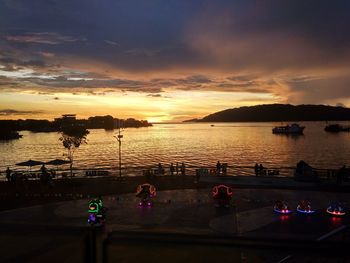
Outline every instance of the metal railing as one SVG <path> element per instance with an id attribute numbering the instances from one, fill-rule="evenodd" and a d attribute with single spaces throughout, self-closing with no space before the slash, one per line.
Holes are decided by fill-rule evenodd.
<path id="1" fill-rule="evenodd" d="M 263 171 L 256 176 L 253 166 L 228 165 L 225 171 L 217 172 L 216 167 L 214 166 L 204 166 L 186 165 L 185 171 L 185 175 L 194 176 L 196 175 L 198 170 L 200 170 L 202 176 L 251 176 L 274 177 L 294 177 L 295 167 L 265 167 Z M 169 165 L 162 168 L 160 171 L 155 164 L 154 166 L 136 166 L 122 167 L 122 176 L 141 176 L 147 174 L 147 173 L 156 176 L 176 175 L 181 176 L 182 174 L 180 168 L 171 173 Z M 73 173 L 74 177 L 88 177 L 119 176 L 119 167 L 113 167 L 111 168 L 85 168 L 73 169 Z M 324 169 L 314 168 L 313 171 L 317 172 L 319 178 L 331 180 L 335 180 L 338 170 L 336 169 Z M 14 171 L 19 173 L 19 175 L 25 175 L 27 180 L 39 180 L 41 174 L 40 170 L 34 170 L 30 171 Z M 66 169 L 53 169 L 55 176 L 55 178 L 70 178 L 70 170 Z M 0 180 L 6 180 L 6 175 L 5 171 L 0 171 Z"/>

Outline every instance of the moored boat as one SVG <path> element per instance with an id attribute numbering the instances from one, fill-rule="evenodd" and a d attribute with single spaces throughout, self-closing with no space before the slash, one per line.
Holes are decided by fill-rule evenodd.
<path id="1" fill-rule="evenodd" d="M 292 123 L 294 124 L 283 126 L 278 126 L 273 128 L 272 130 L 273 134 L 303 134 L 303 130 L 306 128 L 303 126 L 301 126 L 295 123 Z"/>
<path id="2" fill-rule="evenodd" d="M 350 132 L 350 126 L 343 126 L 339 124 L 329 124 L 331 125 L 327 125 L 324 129 L 325 131 L 330 132 Z"/>

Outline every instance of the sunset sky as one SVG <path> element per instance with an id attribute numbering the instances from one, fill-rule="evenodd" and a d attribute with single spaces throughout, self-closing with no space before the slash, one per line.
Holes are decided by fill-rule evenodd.
<path id="1" fill-rule="evenodd" d="M 65 113 L 76 113 L 79 118 L 109 114 L 115 117 L 132 117 L 154 121 L 179 121 L 204 116 L 213 112 L 233 107 L 272 103 L 350 105 L 350 1 L 296 0 L 235 0 L 228 1 L 167 0 L 0 0 L 0 119 L 35 118 L 53 118 Z"/>

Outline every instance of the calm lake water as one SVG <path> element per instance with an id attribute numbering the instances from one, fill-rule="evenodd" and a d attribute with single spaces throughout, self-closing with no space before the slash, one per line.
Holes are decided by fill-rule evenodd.
<path id="1" fill-rule="evenodd" d="M 331 134 L 324 131 L 325 122 L 306 122 L 301 124 L 306 126 L 303 136 L 297 136 L 273 135 L 271 128 L 282 123 L 214 123 L 214 127 L 207 123 L 193 124 L 157 124 L 152 127 L 133 129 L 127 129 L 123 130 L 122 155 L 123 165 L 127 167 L 155 165 L 159 162 L 167 165 L 171 162 L 184 162 L 188 165 L 201 166 L 212 166 L 219 160 L 230 165 L 243 165 L 252 166 L 257 162 L 269 167 L 277 167 L 294 166 L 299 160 L 303 160 L 318 168 L 338 168 L 344 164 L 349 164 L 350 152 L 350 133 Z M 48 161 L 57 158 L 63 158 L 65 151 L 60 141 L 58 133 L 33 133 L 23 130 L 23 139 L 0 143 L 0 167 L 2 171 L 8 166 L 18 169 L 14 164 L 30 159 Z M 91 130 L 88 136 L 88 144 L 82 146 L 76 151 L 74 164 L 76 168 L 90 169 L 95 168 L 115 169 L 118 165 L 118 144 L 114 136 L 117 131 Z"/>

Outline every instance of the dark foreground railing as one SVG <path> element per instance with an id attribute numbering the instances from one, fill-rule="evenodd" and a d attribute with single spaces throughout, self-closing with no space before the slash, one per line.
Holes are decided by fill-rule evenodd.
<path id="1" fill-rule="evenodd" d="M 156 176 L 179 175 L 177 176 L 187 175 L 194 176 L 200 172 L 202 176 L 244 176 L 293 177 L 295 171 L 295 167 L 289 167 L 285 166 L 281 167 L 265 167 L 260 172 L 256 173 L 253 166 L 235 165 L 227 165 L 224 170 L 217 171 L 215 166 L 202 166 L 186 164 L 184 175 L 179 167 L 172 172 L 171 173 L 170 166 L 166 165 L 160 169 L 156 166 L 134 166 L 122 167 L 122 176 L 136 176 L 149 175 Z M 114 167 L 112 168 L 85 168 L 73 169 L 73 177 L 92 177 L 119 176 L 119 167 Z M 41 172 L 37 169 L 32 171 L 24 170 L 17 170 L 12 172 L 15 173 L 18 180 L 39 180 L 41 176 Z M 317 175 L 320 179 L 336 180 L 338 169 L 324 169 L 314 168 L 313 170 Z M 56 179 L 66 178 L 68 179 L 71 177 L 70 170 L 64 169 L 65 170 L 57 169 L 49 169 L 49 172 L 53 174 Z M 6 176 L 5 169 L 0 170 L 0 180 L 6 180 Z M 344 179 L 350 177 L 348 168 Z"/>

